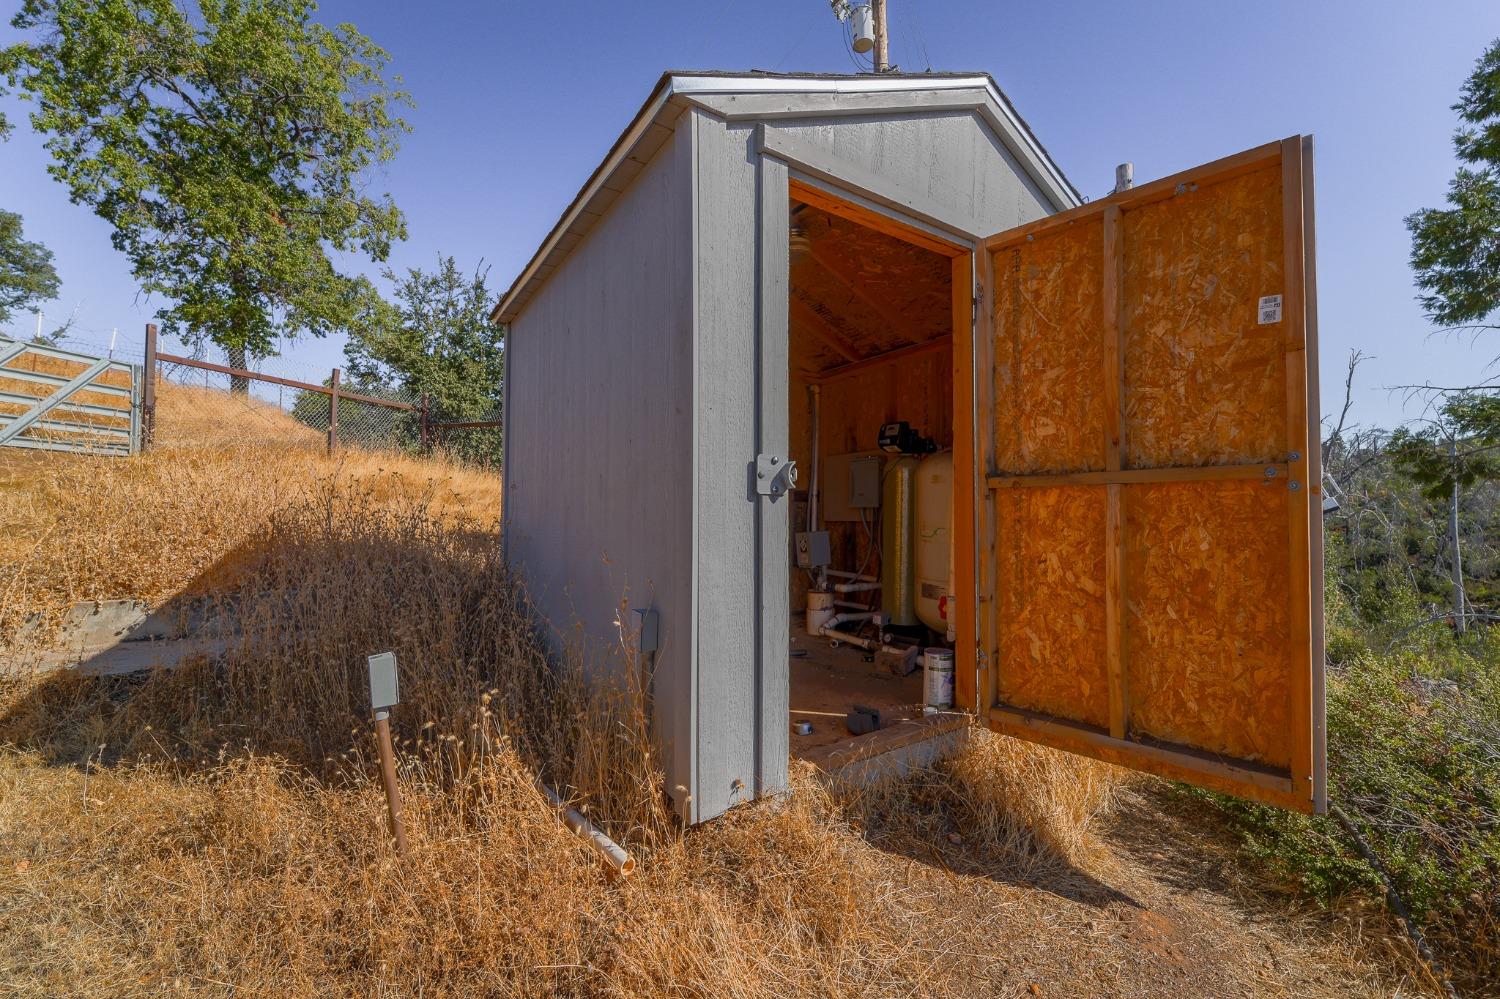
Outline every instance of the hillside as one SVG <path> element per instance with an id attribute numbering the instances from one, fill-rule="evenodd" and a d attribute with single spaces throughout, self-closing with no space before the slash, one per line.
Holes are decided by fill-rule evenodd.
<path id="1" fill-rule="evenodd" d="M 664 810 L 641 690 L 586 687 L 580 661 L 547 665 L 523 600 L 499 562 L 496 477 L 436 460 L 353 452 L 325 458 L 320 437 L 280 413 L 213 393 L 163 386 L 160 448 L 134 461 L 0 453 L 0 516 L 21 527 L 0 541 L 0 632 L 13 646 L 45 640 L 46 628 L 20 636 L 26 618 L 54 619 L 73 600 L 133 597 L 159 604 L 187 595 L 231 609 L 241 628 L 225 656 L 149 677 L 96 679 L 65 673 L 5 677 L 0 696 L 0 985 L 16 995 L 513 995 L 652 996 L 917 995 L 1322 996 L 1421 994 L 1428 991 L 1379 909 L 1351 905 L 1332 915 L 1298 909 L 1239 854 L 1205 809 L 1160 783 L 983 733 L 956 759 L 873 791 L 824 786 L 801 764 L 787 800 L 748 806 L 684 835 Z M 411 679 L 395 718 L 413 856 L 399 863 L 383 835 L 384 808 L 362 703 L 363 653 L 393 647 Z M 535 792 L 534 775 L 565 787 L 639 859 L 635 877 L 612 883 Z"/>

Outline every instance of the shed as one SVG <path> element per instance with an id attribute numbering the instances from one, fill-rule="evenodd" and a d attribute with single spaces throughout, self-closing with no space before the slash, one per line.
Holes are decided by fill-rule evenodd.
<path id="1" fill-rule="evenodd" d="M 779 75 L 763 73 L 667 72 L 499 303 L 492 318 L 507 325 L 503 523 L 505 553 L 561 644 L 579 643 L 610 668 L 647 670 L 669 793 L 689 823 L 786 787 L 790 754 L 827 761 L 862 756 L 843 712 L 861 701 L 882 704 L 881 746 L 909 743 L 973 719 L 1008 734 L 1307 812 L 1323 808 L 1321 536 L 1312 214 L 1311 140 L 1297 135 L 1085 204 L 988 74 Z M 954 663 L 952 708 L 934 712 L 922 672 L 901 676 L 921 649 L 947 649 Z"/>

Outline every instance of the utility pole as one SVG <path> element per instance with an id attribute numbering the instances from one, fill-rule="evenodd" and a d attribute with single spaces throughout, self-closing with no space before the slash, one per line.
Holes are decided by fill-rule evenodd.
<path id="1" fill-rule="evenodd" d="M 889 43 L 886 0 L 872 0 L 873 20 L 873 29 L 875 38 L 874 49 L 874 68 L 876 73 L 885 73 L 890 70 L 889 55 Z"/>

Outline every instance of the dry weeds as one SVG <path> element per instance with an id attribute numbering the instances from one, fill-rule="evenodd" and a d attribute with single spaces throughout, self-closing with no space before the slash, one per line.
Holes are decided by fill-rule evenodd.
<path id="1" fill-rule="evenodd" d="M 747 807 L 683 833 L 665 808 L 640 677 L 615 687 L 585 684 L 583 662 L 549 660 L 496 553 L 494 483 L 439 464 L 363 455 L 327 461 L 281 426 L 262 444 L 213 442 L 223 423 L 205 418 L 197 434 L 138 462 L 51 461 L 10 467 L 4 509 L 25 512 L 39 536 L 6 556 L 5 598 L 35 613 L 76 595 L 209 598 L 238 621 L 225 656 L 146 678 L 29 677 L 0 686 L 0 872 L 0 989 L 17 995 L 528 996 L 1380 995 L 1414 987 L 1357 954 L 1358 935 L 1172 879 L 1190 860 L 1150 850 L 1158 836 L 1191 853 L 1191 827 L 1164 826 L 1159 807 L 1127 790 L 1128 810 L 1111 815 L 1120 775 L 1101 765 L 981 733 L 956 760 L 872 790 L 824 787 L 799 763 L 789 797 Z M 402 661 L 404 702 L 395 718 L 412 857 L 400 864 L 389 846 L 362 701 L 362 655 L 393 647 Z M 560 785 L 639 857 L 638 876 L 614 883 L 536 794 L 534 774 Z M 96 552 L 142 561 L 137 579 L 68 552 L 98 544 Z M 175 553 L 162 557 L 158 521 L 169 511 Z"/>
<path id="2" fill-rule="evenodd" d="M 362 484 L 374 501 L 416 500 L 435 518 L 493 529 L 499 517 L 499 485 L 493 474 L 386 453 L 344 451 L 330 464 L 323 452 L 323 436 L 270 405 L 217 392 L 162 383 L 158 403 L 159 447 L 134 460 L 0 449 L 0 582 L 0 648 L 15 637 L 22 623 L 37 614 L 50 624 L 73 602 L 130 597 L 158 603 L 183 593 L 210 593 L 231 584 L 240 570 L 238 559 L 272 513 L 334 483 Z"/>

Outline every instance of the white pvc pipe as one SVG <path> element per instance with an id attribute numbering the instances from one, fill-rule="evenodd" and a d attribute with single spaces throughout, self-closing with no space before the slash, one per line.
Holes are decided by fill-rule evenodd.
<path id="1" fill-rule="evenodd" d="M 835 577 L 868 582 L 880 582 L 876 576 L 862 574 L 841 570 L 830 569 L 826 569 L 827 575 Z"/>
<path id="2" fill-rule="evenodd" d="M 877 590 L 881 588 L 880 582 L 852 582 L 850 583 L 839 583 L 832 586 L 833 592 L 844 594 Z"/>
<path id="3" fill-rule="evenodd" d="M 866 612 L 840 613 L 835 615 L 825 623 L 823 631 L 827 631 L 830 628 L 835 628 L 841 624 L 871 620 L 877 616 L 877 612 L 865 611 Z"/>
<path id="4" fill-rule="evenodd" d="M 822 634 L 826 637 L 839 642 L 845 642 L 865 649 L 869 651 L 875 651 L 881 646 L 878 642 L 840 631 L 831 624 L 826 624 L 822 629 Z"/>
<path id="5" fill-rule="evenodd" d="M 884 644 L 874 639 L 868 639 L 837 630 L 833 621 L 822 628 L 822 634 L 826 637 L 839 642 L 845 642 L 872 652 L 882 651 L 899 655 L 903 654 L 908 650 L 898 647 Z"/>
<path id="6" fill-rule="evenodd" d="M 820 530 L 819 517 L 820 464 L 819 459 L 820 419 L 820 386 L 811 384 L 808 388 L 811 398 L 811 482 L 809 496 L 808 530 L 815 532 Z"/>
<path id="7" fill-rule="evenodd" d="M 555 791 L 538 781 L 536 785 L 556 810 L 567 827 L 598 853 L 612 871 L 621 877 L 628 876 L 634 871 L 635 862 L 631 855 L 595 826 L 577 810 L 570 807 Z"/>

